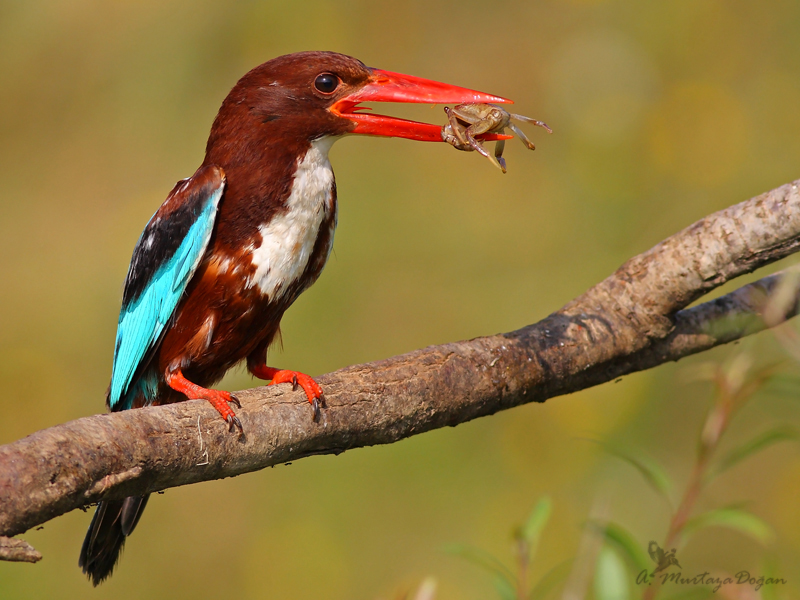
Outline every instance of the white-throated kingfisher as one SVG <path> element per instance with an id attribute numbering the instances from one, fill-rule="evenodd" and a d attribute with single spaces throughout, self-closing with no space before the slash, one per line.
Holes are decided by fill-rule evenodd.
<path id="1" fill-rule="evenodd" d="M 442 142 L 440 126 L 358 111 L 361 102 L 399 102 L 451 104 L 511 102 L 503 98 L 420 78 L 370 68 L 354 58 L 331 52 L 304 52 L 271 59 L 243 76 L 225 99 L 212 126 L 203 163 L 191 178 L 179 181 L 146 226 L 135 247 L 124 288 L 107 403 L 112 412 L 191 399 L 207 399 L 232 429 L 243 427 L 229 404 L 239 405 L 235 397 L 225 391 L 209 389 L 229 369 L 246 358 L 248 371 L 258 378 L 302 386 L 317 417 L 322 390 L 309 375 L 267 366 L 267 349 L 278 334 L 280 321 L 287 308 L 319 277 L 331 251 L 337 219 L 336 185 L 327 154 L 333 142 L 347 134 L 362 134 Z M 148 500 L 147 495 L 100 502 L 82 547 L 79 564 L 95 586 L 111 574 L 125 540 L 136 525 Z M 482 139 L 501 139 L 493 133 Z"/>

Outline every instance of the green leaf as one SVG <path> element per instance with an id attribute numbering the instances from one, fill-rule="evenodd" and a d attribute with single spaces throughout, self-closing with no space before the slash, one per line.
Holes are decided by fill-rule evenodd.
<path id="1" fill-rule="evenodd" d="M 572 566 L 572 560 L 566 560 L 549 571 L 544 575 L 530 592 L 528 596 L 528 600 L 546 600 L 558 585 L 565 581 L 571 572 Z"/>
<path id="2" fill-rule="evenodd" d="M 495 588 L 502 600 L 518 600 L 517 591 L 513 585 L 504 577 L 493 577 L 493 583 Z"/>
<path id="3" fill-rule="evenodd" d="M 414 597 L 414 600 L 434 600 L 435 598 L 437 583 L 436 579 L 432 577 L 427 577 L 421 584 Z"/>
<path id="4" fill-rule="evenodd" d="M 664 599 L 665 600 L 706 600 L 713 597 L 715 595 L 711 588 L 703 587 L 694 587 L 680 592 L 679 592 Z"/>
<path id="5" fill-rule="evenodd" d="M 531 557 L 534 554 L 542 531 L 548 521 L 552 511 L 552 503 L 549 497 L 543 497 L 537 503 L 526 521 L 518 532 L 518 536 L 529 544 Z"/>
<path id="6" fill-rule="evenodd" d="M 764 564 L 763 575 L 766 578 L 776 579 L 780 577 L 778 573 L 776 561 L 771 557 L 767 557 Z M 764 585 L 760 590 L 762 600 L 778 600 L 778 588 L 781 586 L 773 585 Z"/>
<path id="7" fill-rule="evenodd" d="M 640 453 L 636 453 L 626 448 L 603 441 L 597 440 L 591 440 L 603 446 L 606 451 L 630 464 L 642 475 L 652 488 L 664 497 L 669 505 L 671 506 L 670 494 L 673 486 L 669 477 L 663 469 L 657 462 L 646 456 Z"/>
<path id="8" fill-rule="evenodd" d="M 589 526 L 593 527 L 604 539 L 608 545 L 618 551 L 626 560 L 633 569 L 636 574 L 644 570 L 651 570 L 652 566 L 646 551 L 626 529 L 620 525 L 612 522 L 606 523 L 590 522 Z"/>
<path id="9" fill-rule="evenodd" d="M 792 428 L 784 426 L 781 426 L 765 432 L 739 447 L 733 450 L 715 465 L 707 479 L 709 480 L 755 454 L 774 444 L 784 441 L 795 440 L 800 436 L 797 431 Z"/>
<path id="10" fill-rule="evenodd" d="M 608 546 L 604 546 L 598 555 L 595 569 L 594 590 L 596 600 L 628 600 L 630 596 L 628 581 L 629 577 L 623 561 L 616 552 Z"/>
<path id="11" fill-rule="evenodd" d="M 730 507 L 712 510 L 689 520 L 684 528 L 684 532 L 687 536 L 701 529 L 714 526 L 723 527 L 741 532 L 764 544 L 770 543 L 774 536 L 772 529 L 766 522 L 750 512 L 739 508 Z"/>
<path id="12" fill-rule="evenodd" d="M 516 578 L 512 572 L 496 558 L 488 552 L 470 546 L 459 544 L 452 544 L 445 547 L 445 552 L 462 558 L 486 570 L 496 578 L 505 580 L 511 589 L 515 589 L 516 585 Z"/>
<path id="13" fill-rule="evenodd" d="M 775 375 L 766 382 L 764 389 L 766 392 L 774 395 L 789 396 L 793 398 L 800 397 L 800 377 L 794 374 L 783 373 Z"/>

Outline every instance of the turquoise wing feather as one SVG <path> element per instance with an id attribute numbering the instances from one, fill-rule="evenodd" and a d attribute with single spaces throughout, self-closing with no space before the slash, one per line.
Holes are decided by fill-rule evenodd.
<path id="1" fill-rule="evenodd" d="M 136 245 L 126 281 L 117 332 L 111 384 L 107 401 L 112 410 L 128 409 L 132 400 L 129 390 L 137 388 L 156 393 L 154 382 L 136 381 L 156 348 L 207 248 L 212 234 L 225 183 L 224 174 L 218 167 L 203 167 L 191 178 L 178 183 L 163 205 L 152 217 Z"/>

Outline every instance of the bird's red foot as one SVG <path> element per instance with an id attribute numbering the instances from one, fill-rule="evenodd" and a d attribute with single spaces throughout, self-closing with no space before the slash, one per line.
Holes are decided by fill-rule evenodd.
<path id="1" fill-rule="evenodd" d="M 303 388 L 309 401 L 312 406 L 315 420 L 319 417 L 321 404 L 325 402 L 322 389 L 312 377 L 303 373 L 289 370 L 281 370 L 264 365 L 251 368 L 253 375 L 261 379 L 272 380 L 269 385 L 273 385 L 283 383 L 291 383 L 294 390 L 299 386 Z"/>
<path id="2" fill-rule="evenodd" d="M 190 399 L 204 399 L 210 402 L 213 407 L 217 410 L 228 424 L 231 432 L 236 428 L 243 434 L 243 428 L 241 422 L 230 407 L 229 403 L 233 404 L 238 408 L 242 407 L 237 397 L 227 391 L 208 389 L 200 386 L 191 382 L 185 378 L 180 370 L 166 374 L 166 380 L 168 385 L 173 389 L 184 394 Z"/>

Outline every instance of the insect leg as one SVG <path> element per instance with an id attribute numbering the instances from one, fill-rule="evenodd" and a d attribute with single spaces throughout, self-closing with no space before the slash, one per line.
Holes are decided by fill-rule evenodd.
<path id="1" fill-rule="evenodd" d="M 505 144 L 505 140 L 499 140 L 496 142 L 494 155 L 504 174 L 506 171 L 506 163 L 502 156 L 504 150 Z"/>
<path id="2" fill-rule="evenodd" d="M 517 114 L 509 113 L 511 117 L 517 120 L 529 123 L 543 128 L 549 132 L 547 133 L 553 133 L 552 129 L 545 123 L 541 121 L 522 115 Z"/>
<path id="3" fill-rule="evenodd" d="M 510 123 L 508 126 L 530 150 L 535 150 L 535 146 L 528 138 L 523 132 L 520 128 Z"/>

